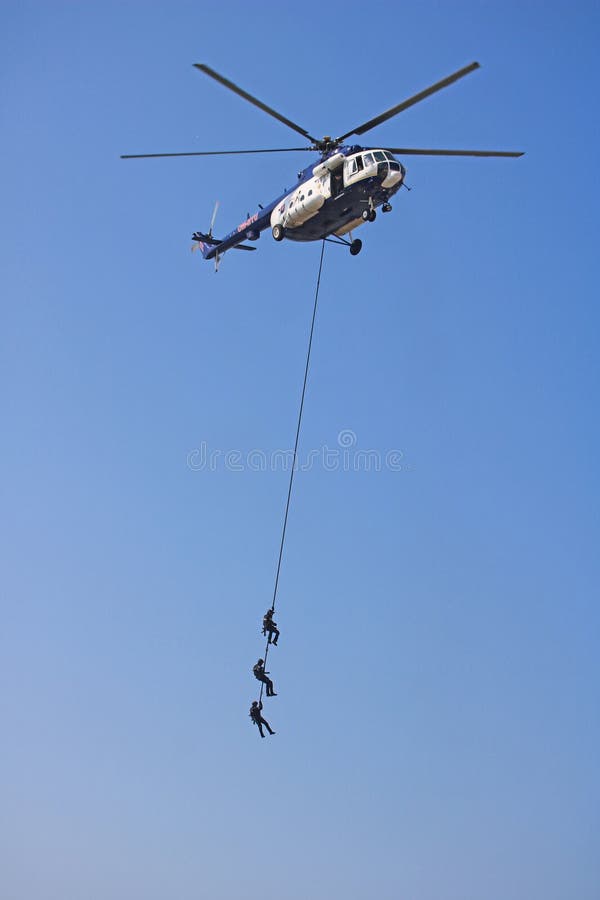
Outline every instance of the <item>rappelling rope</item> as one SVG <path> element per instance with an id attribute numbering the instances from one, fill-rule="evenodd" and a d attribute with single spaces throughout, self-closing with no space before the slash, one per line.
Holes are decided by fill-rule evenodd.
<path id="1" fill-rule="evenodd" d="M 277 596 L 282 559 L 285 541 L 287 524 L 294 477 L 296 466 L 296 462 L 303 411 L 310 361 L 311 352 L 318 301 L 325 246 L 325 242 L 323 239 L 321 250 L 310 331 L 301 397 L 298 416 L 292 464 L 289 483 L 280 545 L 275 580 L 271 609 L 274 613 Z M 264 667 L 266 671 L 270 635 L 268 632 L 264 656 Z M 259 702 L 262 701 L 264 682 L 261 683 Z"/>

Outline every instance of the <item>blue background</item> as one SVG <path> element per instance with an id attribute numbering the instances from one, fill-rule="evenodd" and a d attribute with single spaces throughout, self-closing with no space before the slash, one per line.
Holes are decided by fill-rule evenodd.
<path id="1" fill-rule="evenodd" d="M 594 3 L 221 4 L 4 3 L 1 14 L 2 310 L 2 705 L 0 853 L 4 900 L 107 900 L 327 898 L 394 900 L 592 900 L 600 895 L 598 584 L 598 6 Z M 404 158 L 409 187 L 394 199 L 394 212 L 361 229 L 361 256 L 327 245 L 300 451 L 337 446 L 343 428 L 355 433 L 355 449 L 402 452 L 402 471 L 304 471 L 296 477 L 276 614 L 283 638 L 268 660 L 279 694 L 264 709 L 278 735 L 262 742 L 246 713 L 256 691 L 250 668 L 261 651 L 260 618 L 270 603 L 287 485 L 287 473 L 193 469 L 187 459 L 198 448 L 265 452 L 292 447 L 320 245 L 275 244 L 266 231 L 253 254 L 228 253 L 218 274 L 189 249 L 191 231 L 207 228 L 215 199 L 221 201 L 215 232 L 225 233 L 292 183 L 311 155 L 122 161 L 119 153 L 298 146 L 298 136 L 191 68 L 204 61 L 313 133 L 340 134 L 475 59 L 483 69 L 365 136 L 367 144 L 526 150 L 522 160 Z"/>

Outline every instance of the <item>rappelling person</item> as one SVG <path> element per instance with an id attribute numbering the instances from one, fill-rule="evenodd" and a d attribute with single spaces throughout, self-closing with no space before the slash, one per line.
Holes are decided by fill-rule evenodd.
<path id="1" fill-rule="evenodd" d="M 262 702 L 258 701 L 253 701 L 250 710 L 249 714 L 252 720 L 258 727 L 261 738 L 265 737 L 262 726 L 264 725 L 267 729 L 270 735 L 274 735 L 275 733 L 271 728 L 268 722 L 263 717 L 261 713 L 263 706 Z"/>
<path id="2" fill-rule="evenodd" d="M 269 673 L 265 671 L 263 659 L 259 659 L 253 668 L 253 671 L 255 678 L 266 685 L 266 696 L 268 697 L 277 695 L 273 689 L 273 683 L 271 679 L 267 677 Z"/>
<path id="3" fill-rule="evenodd" d="M 280 634 L 277 624 L 273 619 L 274 610 L 271 608 L 264 614 L 263 621 L 262 635 L 268 635 L 268 644 L 273 644 L 273 646 L 277 646 L 278 639 Z"/>

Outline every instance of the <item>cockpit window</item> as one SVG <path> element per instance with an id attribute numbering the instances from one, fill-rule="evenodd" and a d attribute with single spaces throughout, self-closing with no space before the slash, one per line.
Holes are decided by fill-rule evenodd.
<path id="1" fill-rule="evenodd" d="M 374 160 L 373 154 L 371 153 L 365 153 L 363 157 L 365 166 L 369 166 L 373 164 Z"/>
<path id="2" fill-rule="evenodd" d="M 388 151 L 384 151 L 386 158 L 391 161 L 395 161 L 394 157 L 392 153 Z"/>
<path id="3" fill-rule="evenodd" d="M 353 175 L 362 170 L 363 170 L 363 161 L 362 156 L 358 155 L 353 157 L 348 160 L 348 171 L 350 175 Z"/>
<path id="4" fill-rule="evenodd" d="M 374 151 L 374 156 L 377 161 L 386 161 L 386 157 L 382 151 Z"/>

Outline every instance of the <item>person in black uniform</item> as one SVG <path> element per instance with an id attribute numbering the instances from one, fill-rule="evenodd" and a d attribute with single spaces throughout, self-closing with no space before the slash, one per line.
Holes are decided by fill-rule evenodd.
<path id="1" fill-rule="evenodd" d="M 277 696 L 273 689 L 273 683 L 271 679 L 267 677 L 269 673 L 265 671 L 263 659 L 259 659 L 253 668 L 253 671 L 255 678 L 266 685 L 266 697 Z"/>
<path id="2" fill-rule="evenodd" d="M 262 631 L 263 635 L 268 635 L 268 643 L 277 646 L 278 639 L 280 634 L 277 624 L 273 619 L 274 610 L 272 608 L 268 610 L 263 618 L 263 627 Z"/>
<path id="3" fill-rule="evenodd" d="M 261 713 L 263 706 L 262 702 L 257 701 L 253 701 L 250 710 L 249 714 L 252 720 L 258 727 L 261 738 L 265 737 L 262 726 L 264 725 L 267 729 L 270 735 L 276 734 L 271 728 L 268 722 L 263 718 Z"/>

